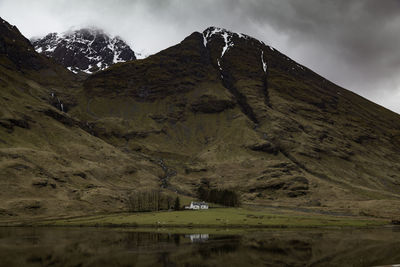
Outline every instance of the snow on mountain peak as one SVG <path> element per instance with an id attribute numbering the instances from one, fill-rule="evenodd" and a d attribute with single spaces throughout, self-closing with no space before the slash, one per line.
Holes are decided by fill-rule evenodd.
<path id="1" fill-rule="evenodd" d="M 107 68 L 111 65 L 117 63 L 136 59 L 135 53 L 131 49 L 119 36 L 111 37 L 99 29 L 93 28 L 85 28 L 78 30 L 61 33 L 51 33 L 42 38 L 32 41 L 36 51 L 45 55 L 53 58 L 74 73 L 84 72 L 90 74 Z"/>
<path id="2" fill-rule="evenodd" d="M 220 55 L 221 59 L 227 51 L 232 47 L 234 46 L 234 39 L 237 38 L 248 40 L 252 39 L 257 41 L 260 43 L 264 44 L 264 43 L 253 38 L 247 35 L 240 33 L 235 33 L 230 31 L 223 28 L 211 26 L 204 30 L 202 34 L 203 34 L 203 43 L 205 47 L 206 47 L 208 43 L 212 38 L 219 37 L 223 39 L 225 43 L 226 44 L 222 47 L 221 56 Z"/>
<path id="3" fill-rule="evenodd" d="M 214 50 L 216 46 L 219 52 L 220 50 L 220 54 L 217 54 L 216 63 L 218 68 L 221 72 L 221 78 L 223 78 L 222 72 L 224 68 L 224 57 L 232 50 L 239 47 L 254 51 L 260 53 L 258 57 L 260 60 L 260 66 L 263 72 L 266 74 L 268 73 L 268 58 L 267 53 L 280 53 L 272 47 L 265 44 L 264 42 L 245 34 L 240 33 L 236 33 L 220 27 L 211 26 L 206 29 L 202 32 L 203 39 L 203 43 L 204 47 L 208 49 L 214 45 Z M 288 57 L 284 56 L 287 60 L 293 62 L 292 70 L 297 69 L 301 71 L 305 71 L 305 68 Z"/>
<path id="4" fill-rule="evenodd" d="M 214 36 L 222 36 L 225 40 L 229 40 L 233 39 L 234 35 L 235 36 L 239 38 L 248 39 L 252 38 L 250 36 L 240 33 L 235 33 L 223 28 L 221 28 L 212 26 L 203 31 L 203 35 L 205 44 Z"/>

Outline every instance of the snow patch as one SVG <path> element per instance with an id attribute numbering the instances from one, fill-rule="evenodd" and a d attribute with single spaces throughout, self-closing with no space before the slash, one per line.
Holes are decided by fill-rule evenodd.
<path id="1" fill-rule="evenodd" d="M 92 68 L 92 64 L 91 66 L 90 64 L 86 70 L 81 70 L 84 72 L 88 74 L 92 74 L 93 73 L 89 70 Z"/>
<path id="2" fill-rule="evenodd" d="M 232 41 L 232 35 L 228 34 L 228 32 L 224 32 L 222 36 L 223 37 L 225 42 L 225 46 L 224 46 L 221 54 L 221 58 L 222 58 L 228 49 L 234 45 Z"/>
<path id="3" fill-rule="evenodd" d="M 262 49 L 261 54 L 261 59 L 264 73 L 266 73 L 267 69 L 267 65 L 265 61 L 264 60 L 264 55 L 263 57 L 264 53 Z"/>
<path id="4" fill-rule="evenodd" d="M 203 43 L 204 47 L 207 47 L 207 39 L 204 34 L 205 33 L 202 33 L 203 39 Z"/>
<path id="5" fill-rule="evenodd" d="M 67 69 L 75 74 L 78 74 L 79 71 L 76 70 L 71 67 L 67 67 Z"/>
<path id="6" fill-rule="evenodd" d="M 56 46 L 52 46 L 48 45 L 46 48 L 45 52 L 50 52 L 48 53 L 54 52 L 54 51 L 56 48 Z"/>

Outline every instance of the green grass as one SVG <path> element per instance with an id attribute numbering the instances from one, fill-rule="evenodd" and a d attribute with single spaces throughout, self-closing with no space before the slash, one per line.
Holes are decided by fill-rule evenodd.
<path id="1" fill-rule="evenodd" d="M 194 211 L 189 210 L 140 213 L 128 213 L 85 217 L 48 221 L 41 222 L 36 225 L 45 226 L 123 226 L 146 227 L 202 227 L 217 228 L 226 227 L 237 228 L 241 227 L 250 228 L 268 228 L 275 227 L 284 228 L 289 227 L 293 228 L 314 227 L 361 227 L 378 226 L 388 224 L 388 221 L 384 220 L 365 219 L 315 215 L 307 215 L 275 214 L 264 211 L 254 211 L 241 208 L 218 208 L 206 210 Z"/>

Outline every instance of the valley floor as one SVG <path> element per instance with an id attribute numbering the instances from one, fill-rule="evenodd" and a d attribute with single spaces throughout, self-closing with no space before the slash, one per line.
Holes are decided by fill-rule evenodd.
<path id="1" fill-rule="evenodd" d="M 368 227 L 381 226 L 389 224 L 390 220 L 362 217 L 344 217 L 316 214 L 297 213 L 293 212 L 278 213 L 271 209 L 256 210 L 244 208 L 212 208 L 214 209 L 194 211 L 190 210 L 178 211 L 145 212 L 139 213 L 123 213 L 82 217 L 65 219 L 50 220 L 37 222 L 29 224 L 35 226 L 98 226 L 121 227 L 166 227 L 211 228 L 288 228 L 341 227 Z"/>

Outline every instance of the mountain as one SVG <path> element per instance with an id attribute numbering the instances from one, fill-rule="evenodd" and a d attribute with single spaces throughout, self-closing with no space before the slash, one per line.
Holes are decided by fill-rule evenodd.
<path id="1" fill-rule="evenodd" d="M 17 28 L 0 19 L 0 196 L 0 221 L 12 221 L 35 217 L 83 215 L 92 212 L 116 211 L 126 209 L 126 195 L 140 187 L 156 187 L 158 183 L 157 171 L 161 173 L 162 169 L 145 158 L 132 153 L 128 155 L 115 147 L 92 135 L 89 123 L 70 116 L 67 111 L 78 103 L 74 95 L 81 90 L 81 84 L 74 74 L 52 60 L 36 52 L 28 40 L 20 34 Z"/>
<path id="2" fill-rule="evenodd" d="M 99 29 L 90 29 L 87 28 L 78 30 L 66 32 L 61 34 L 55 33 L 51 33 L 42 38 L 31 41 L 37 52 L 52 58 L 59 63 L 74 73 L 83 72 L 90 74 L 97 71 L 106 69 L 111 65 L 120 62 L 135 60 L 136 58 L 135 54 L 129 46 L 119 37 L 111 37 Z"/>
<path id="3" fill-rule="evenodd" d="M 328 209 L 343 213 L 365 213 L 384 214 L 399 210 L 389 203 L 398 200 L 400 190 L 399 161 L 400 116 L 332 83 L 269 46 L 251 37 L 211 26 L 202 33 L 195 32 L 179 44 L 141 61 L 120 64 L 89 77 L 84 83 L 84 89 L 80 97 L 86 105 L 70 112 L 76 116 L 83 114 L 93 122 L 98 136 L 110 143 L 161 158 L 176 173 L 167 180 L 169 188 L 191 195 L 204 180 L 208 180 L 213 187 L 229 187 L 240 191 L 245 201 L 267 205 L 300 206 L 315 209 Z"/>
<path id="4" fill-rule="evenodd" d="M 72 74 L 67 71 L 61 66 L 36 53 L 29 40 L 22 36 L 17 28 L 0 18 L 0 64 L 3 69 L 2 72 L 2 77 L 6 76 L 11 73 L 18 72 L 26 78 L 34 79 L 48 85 L 58 85 L 64 82 L 67 83 L 74 79 Z"/>
<path id="5" fill-rule="evenodd" d="M 67 216 L 101 212 L 111 212 L 127 210 L 127 198 L 132 192 L 154 189 L 177 193 L 183 196 L 195 197 L 198 187 L 207 183 L 211 188 L 228 188 L 238 191 L 244 203 L 267 206 L 281 206 L 293 209 L 305 209 L 327 213 L 353 215 L 370 215 L 390 218 L 399 214 L 400 180 L 400 116 L 332 83 L 271 47 L 249 36 L 210 26 L 203 32 L 195 32 L 178 44 L 146 58 L 113 65 L 82 80 L 67 75 L 57 86 L 54 69 L 60 68 L 53 61 L 31 50 L 28 55 L 19 55 L 16 60 L 7 53 L 1 52 L 1 62 L 27 62 L 30 57 L 37 58 L 48 68 L 46 73 L 32 68 L 20 70 L 1 65 L 0 154 L 2 158 L 0 172 L 1 191 L 0 214 L 2 221 L 41 216 Z M 25 53 L 30 46 L 26 39 L 14 30 L 1 27 L 8 34 L 14 33 L 17 45 L 12 46 Z M 0 48 L 10 43 L 0 39 Z"/>

